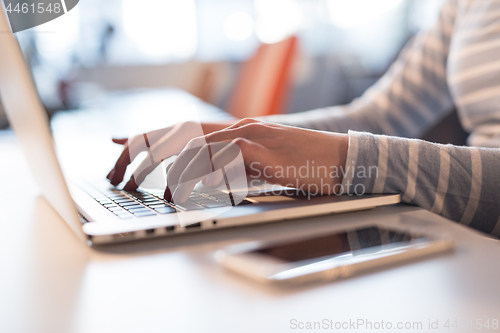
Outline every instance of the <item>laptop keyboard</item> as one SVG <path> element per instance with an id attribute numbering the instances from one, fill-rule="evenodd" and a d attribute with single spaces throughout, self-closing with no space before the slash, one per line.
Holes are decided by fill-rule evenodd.
<path id="1" fill-rule="evenodd" d="M 187 211 L 234 206 L 234 200 L 233 195 L 217 191 L 213 191 L 203 192 L 193 191 L 187 201 L 181 204 L 174 204 L 163 199 L 164 190 L 159 190 L 147 191 L 142 189 L 138 189 L 134 191 L 126 191 L 115 188 L 107 184 L 100 186 L 90 185 L 86 186 L 82 186 L 84 190 L 105 208 L 117 216 L 122 219 L 130 219 L 133 217 L 142 217 L 167 214 L 176 212 Z M 252 204 L 244 198 L 238 205 Z"/>

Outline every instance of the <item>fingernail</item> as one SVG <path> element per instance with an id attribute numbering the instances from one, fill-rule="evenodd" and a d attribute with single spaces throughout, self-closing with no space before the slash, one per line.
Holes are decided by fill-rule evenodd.
<path id="1" fill-rule="evenodd" d="M 170 198 L 168 199 L 172 202 L 174 202 L 174 196 L 175 192 L 178 187 L 179 186 L 175 185 L 168 186 L 168 183 L 167 186 L 168 190 L 169 188 L 169 192 Z"/>
<path id="2" fill-rule="evenodd" d="M 106 178 L 110 180 L 112 179 L 115 172 L 115 171 L 114 167 L 109 173 Z"/>
<path id="3" fill-rule="evenodd" d="M 172 198 L 172 195 L 170 190 L 168 186 L 167 186 L 164 193 L 164 200 L 169 201 L 171 202 Z"/>
<path id="4" fill-rule="evenodd" d="M 116 172 L 116 169 L 113 169 L 113 172 L 110 178 L 110 180 L 111 184 L 115 186 L 119 184 L 121 181 L 118 176 L 118 172 Z"/>
<path id="5" fill-rule="evenodd" d="M 124 190 L 128 191 L 137 189 L 138 186 L 137 185 L 133 176 L 131 178 L 124 187 Z"/>

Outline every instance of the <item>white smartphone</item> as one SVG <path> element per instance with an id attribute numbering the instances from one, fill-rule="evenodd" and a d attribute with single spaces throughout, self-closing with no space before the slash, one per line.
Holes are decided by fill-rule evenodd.
<path id="1" fill-rule="evenodd" d="M 329 281 L 354 275 L 358 273 L 383 266 L 449 250 L 455 245 L 452 239 L 443 235 L 427 235 L 416 230 L 372 225 L 313 237 L 285 240 L 273 243 L 256 242 L 240 244 L 216 252 L 215 259 L 226 268 L 258 281 L 272 284 L 287 285 L 319 281 Z"/>

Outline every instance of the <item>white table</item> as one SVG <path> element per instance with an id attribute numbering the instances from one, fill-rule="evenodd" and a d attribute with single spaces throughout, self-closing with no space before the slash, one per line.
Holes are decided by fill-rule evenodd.
<path id="1" fill-rule="evenodd" d="M 371 321 L 373 325 L 390 322 L 394 325 L 421 322 L 424 331 L 428 331 L 429 320 L 438 321 L 439 329 L 432 332 L 496 332 L 500 329 L 470 329 L 470 321 L 500 320 L 500 243 L 467 228 L 420 209 L 403 205 L 367 211 L 223 230 L 95 248 L 89 248 L 78 242 L 60 218 L 40 195 L 29 172 L 15 137 L 11 131 L 1 131 L 0 136 L 0 183 L 2 187 L 0 200 L 0 332 L 276 332 L 311 331 L 298 329 L 299 323 L 331 321 L 341 323 L 359 319 Z M 249 240 L 275 239 L 287 235 L 319 233 L 349 225 L 374 223 L 423 225 L 431 232 L 450 232 L 458 242 L 454 252 L 332 283 L 289 289 L 278 289 L 258 284 L 223 270 L 213 260 L 213 251 L 227 245 Z M 443 328 L 449 318 L 450 327 L 455 319 L 466 321 L 468 329 Z M 415 331 L 393 329 L 394 332 Z"/>

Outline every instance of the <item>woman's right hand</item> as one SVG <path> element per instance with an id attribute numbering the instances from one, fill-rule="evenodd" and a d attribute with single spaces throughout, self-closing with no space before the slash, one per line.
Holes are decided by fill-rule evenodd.
<path id="1" fill-rule="evenodd" d="M 209 134 L 213 132 L 221 130 L 231 125 L 237 121 L 228 121 L 217 123 L 208 123 L 186 122 L 135 136 L 129 139 L 113 139 L 113 142 L 125 146 L 114 167 L 107 176 L 112 185 L 116 186 L 122 182 L 128 165 L 143 151 L 147 151 L 148 155 L 133 173 L 132 177 L 129 179 L 124 188 L 126 190 L 134 190 L 143 182 L 147 175 L 153 171 L 162 161 L 174 155 L 179 154 L 191 139 Z"/>

